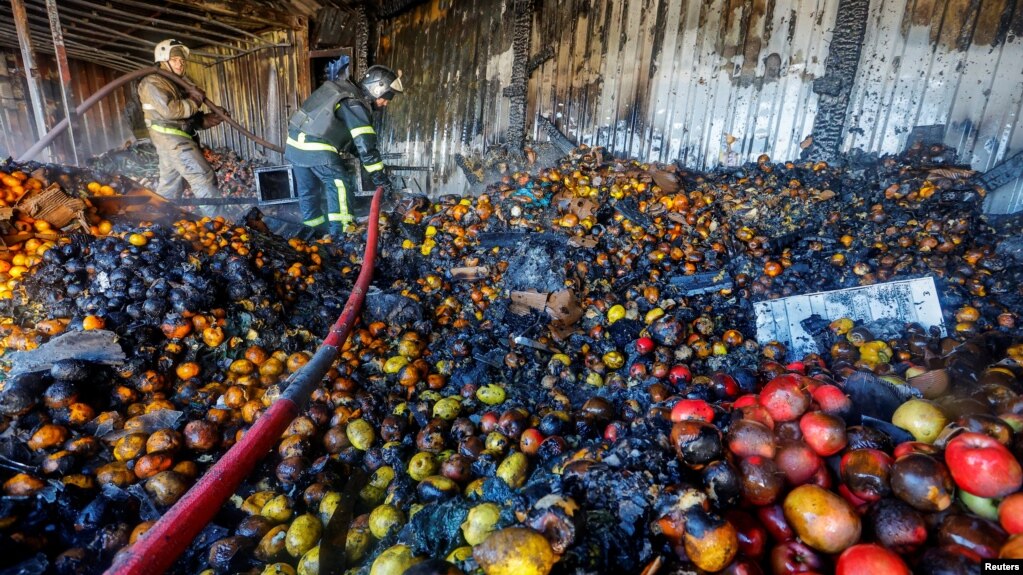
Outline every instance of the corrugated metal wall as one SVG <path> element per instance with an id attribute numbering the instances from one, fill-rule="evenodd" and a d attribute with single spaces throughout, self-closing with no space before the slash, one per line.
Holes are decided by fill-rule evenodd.
<path id="1" fill-rule="evenodd" d="M 530 77 L 529 119 L 544 115 L 575 142 L 604 146 L 617 154 L 702 168 L 751 160 L 763 152 L 778 160 L 798 158 L 801 143 L 811 132 L 818 102 L 811 81 L 823 74 L 839 0 L 568 0 L 537 3 L 531 49 L 535 53 L 550 45 L 555 54 Z M 917 125 L 948 124 L 947 139 L 978 169 L 984 170 L 1023 147 L 1023 131 L 1015 129 L 1023 95 L 1022 3 L 1011 0 L 872 0 L 859 74 L 854 87 L 845 147 L 889 154 L 901 150 L 911 129 Z M 500 92 L 511 80 L 511 0 L 435 0 L 393 20 L 384 28 L 379 60 L 408 71 L 408 96 L 388 109 L 384 139 L 411 164 L 435 166 L 435 191 L 462 192 L 466 183 L 454 161 L 454 154 L 478 155 L 505 140 L 508 101 Z M 532 137 L 546 138 L 534 126 Z"/>
<path id="2" fill-rule="evenodd" d="M 287 120 L 310 91 L 308 51 L 305 32 L 282 30 L 262 34 L 261 38 L 278 47 L 264 49 L 208 67 L 194 62 L 189 63 L 186 74 L 203 87 L 209 98 L 230 112 L 233 118 L 252 132 L 269 141 L 284 144 L 287 136 Z M 212 147 L 227 146 L 246 158 L 266 158 L 273 162 L 283 162 L 280 155 L 253 142 L 226 124 L 216 127 L 201 134 L 204 144 Z M 227 48 L 205 47 L 205 51 L 218 54 L 228 54 Z"/>
<path id="3" fill-rule="evenodd" d="M 134 138 L 127 111 L 129 104 L 129 87 L 121 87 L 99 102 L 79 118 L 76 138 L 79 144 L 79 155 L 82 160 L 119 146 Z M 22 89 L 18 98 L 2 102 L 6 109 L 5 126 L 11 133 L 0 140 L 0 157 L 18 156 L 38 140 L 26 90 Z M 122 74 L 89 62 L 70 60 L 75 101 L 79 103 Z M 47 126 L 53 126 L 64 118 L 59 78 L 55 61 L 49 55 L 37 54 L 38 69 L 43 79 L 43 91 L 48 104 L 47 115 Z M 57 139 L 51 149 L 54 159 L 71 163 L 66 136 Z M 21 77 L 11 77 L 11 81 L 24 82 Z M 4 98 L 13 98 L 13 93 Z"/>
<path id="4" fill-rule="evenodd" d="M 888 153 L 899 150 L 913 126 L 943 124 L 947 126 L 945 142 L 958 148 L 961 158 L 982 172 L 1023 149 L 1023 129 L 1016 128 L 1023 105 L 1023 6 L 1014 0 L 888 0 L 872 2 L 861 62 L 850 105 L 850 119 L 844 146 Z M 988 210 L 998 213 L 1023 208 L 1023 182 L 1018 181 L 992 195 Z"/>
<path id="5" fill-rule="evenodd" d="M 503 18 L 511 17 L 509 4 L 490 0 L 438 0 L 419 7 L 389 22 L 381 31 L 382 37 L 375 62 L 403 70 L 406 93 L 387 108 L 385 122 L 380 134 L 384 152 L 405 154 L 399 162 L 406 165 L 434 166 L 432 190 L 461 193 L 468 183 L 454 162 L 455 154 L 477 154 L 502 141 L 508 124 L 508 101 L 500 92 L 510 82 L 512 59 L 512 31 Z"/>
<path id="6" fill-rule="evenodd" d="M 822 73 L 837 1 L 831 0 L 644 0 L 631 2 L 575 0 L 545 4 L 538 17 L 534 45 L 554 44 L 556 57 L 544 65 L 531 82 L 535 112 L 553 119 L 556 125 L 575 142 L 604 146 L 615 153 L 653 161 L 681 161 L 690 166 L 704 168 L 721 163 L 739 162 L 766 152 L 779 159 L 798 155 L 798 144 L 812 128 L 816 102 L 811 80 Z M 736 138 L 729 148 L 729 136 Z"/>
<path id="7" fill-rule="evenodd" d="M 792 157 L 812 126 L 815 98 L 811 91 L 811 79 L 823 72 L 830 29 L 824 23 L 834 20 L 836 0 L 791 0 L 783 3 L 735 0 L 617 0 L 572 0 L 540 3 L 534 19 L 533 53 L 550 46 L 555 56 L 539 67 L 530 79 L 529 115 L 547 117 L 575 142 L 606 147 L 617 154 L 665 162 L 680 159 L 690 166 L 705 167 L 724 161 L 736 162 L 766 152 L 778 157 Z M 408 97 L 388 110 L 388 135 L 410 163 L 433 165 L 441 191 L 461 191 L 465 181 L 453 160 L 453 153 L 478 154 L 504 141 L 508 101 L 500 92 L 511 80 L 512 55 L 509 1 L 445 2 L 437 0 L 396 19 L 384 33 L 383 63 L 410 69 Z M 544 140 L 534 123 L 532 137 Z M 738 139 L 728 148 L 728 134 Z"/>

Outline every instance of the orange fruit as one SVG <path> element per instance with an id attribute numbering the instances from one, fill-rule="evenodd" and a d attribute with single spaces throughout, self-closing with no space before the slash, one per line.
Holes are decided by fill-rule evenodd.
<path id="1" fill-rule="evenodd" d="M 83 318 L 82 325 L 82 330 L 90 330 L 103 329 L 105 326 L 105 320 L 101 317 L 94 315 L 88 315 Z"/>
<path id="2" fill-rule="evenodd" d="M 200 366 L 194 362 L 185 362 L 178 365 L 175 371 L 179 379 L 186 380 L 197 376 L 200 372 Z"/>

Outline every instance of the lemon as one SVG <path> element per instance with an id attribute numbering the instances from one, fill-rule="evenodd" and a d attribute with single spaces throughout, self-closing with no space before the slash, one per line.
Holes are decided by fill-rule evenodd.
<path id="1" fill-rule="evenodd" d="M 612 324 L 619 320 L 624 318 L 626 313 L 625 309 L 621 304 L 616 304 L 609 309 L 607 313 L 607 317 L 609 324 Z"/>

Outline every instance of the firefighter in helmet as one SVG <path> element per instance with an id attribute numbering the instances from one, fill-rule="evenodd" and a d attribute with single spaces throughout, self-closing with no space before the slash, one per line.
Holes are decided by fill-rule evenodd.
<path id="1" fill-rule="evenodd" d="M 189 49 L 177 40 L 169 39 L 158 43 L 154 51 L 154 60 L 160 68 L 188 80 L 193 87 L 186 89 L 158 74 L 146 75 L 139 83 L 138 92 L 150 138 L 159 156 L 159 181 L 156 192 L 170 199 L 180 198 L 186 180 L 196 198 L 219 197 L 214 171 L 206 160 L 197 142 L 196 131 L 202 129 L 208 129 L 220 124 L 223 120 L 220 116 L 201 112 L 201 108 L 205 93 L 184 75 L 185 62 L 189 56 Z M 203 208 L 202 212 L 210 216 L 213 208 Z"/>
<path id="2" fill-rule="evenodd" d="M 340 76 L 338 66 L 329 66 L 328 79 L 303 102 L 299 110 L 289 119 L 289 133 L 284 156 L 292 165 L 299 196 L 299 204 L 304 224 L 311 227 L 318 233 L 328 233 L 334 237 L 340 236 L 353 221 L 352 206 L 353 175 L 344 166 L 339 153 L 356 154 L 375 185 L 389 191 L 390 186 L 377 144 L 377 136 L 372 124 L 372 111 L 385 109 L 392 97 L 404 91 L 399 73 L 383 66 L 376 65 L 369 68 L 358 84 Z M 327 214 L 323 213 L 320 204 L 321 189 L 326 196 Z"/>

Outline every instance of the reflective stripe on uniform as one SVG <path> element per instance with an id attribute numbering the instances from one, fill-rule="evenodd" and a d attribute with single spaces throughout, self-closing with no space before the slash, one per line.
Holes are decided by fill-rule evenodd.
<path id="1" fill-rule="evenodd" d="M 353 139 L 363 135 L 377 134 L 372 126 L 362 126 L 364 127 L 359 127 L 352 130 L 350 132 Z"/>
<path id="2" fill-rule="evenodd" d="M 342 179 L 335 179 L 334 182 L 337 189 L 339 210 L 339 213 L 332 213 L 328 214 L 329 221 L 334 222 L 349 223 L 354 219 L 348 208 L 346 188 Z"/>
<path id="3" fill-rule="evenodd" d="M 326 219 L 322 215 L 316 218 L 304 221 L 304 225 L 311 227 L 316 227 L 326 223 Z"/>
<path id="4" fill-rule="evenodd" d="M 367 172 L 372 173 L 384 169 L 384 165 L 383 160 L 377 163 L 364 165 L 364 168 Z"/>
<path id="5" fill-rule="evenodd" d="M 336 147 L 327 143 L 315 142 L 305 142 L 305 133 L 300 133 L 297 140 L 292 138 L 289 136 L 286 141 L 286 144 L 300 150 L 309 151 L 331 151 L 337 153 L 338 151 Z"/>
<path id="6" fill-rule="evenodd" d="M 194 136 L 184 131 L 179 129 L 163 126 L 155 124 L 151 124 L 149 128 L 160 133 L 171 135 L 177 135 L 185 137 L 190 139 Z"/>

